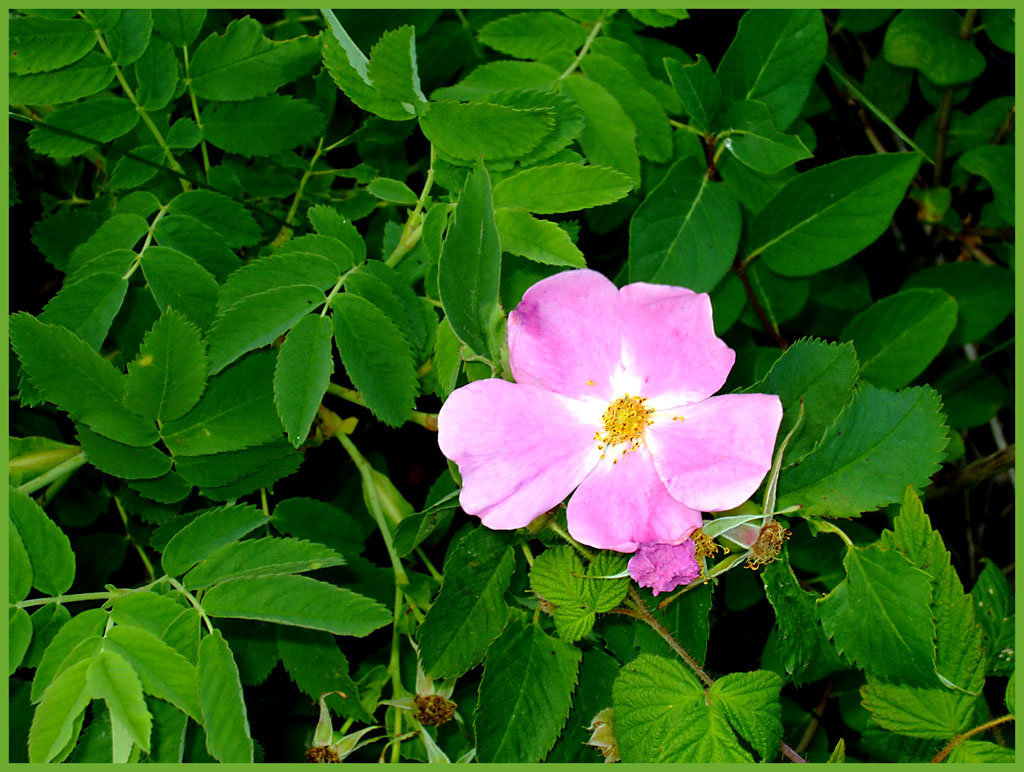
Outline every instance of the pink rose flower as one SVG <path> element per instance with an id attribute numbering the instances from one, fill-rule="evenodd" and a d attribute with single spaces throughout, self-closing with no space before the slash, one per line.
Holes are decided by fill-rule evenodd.
<path id="1" fill-rule="evenodd" d="M 642 545 L 679 545 L 701 524 L 701 512 L 733 509 L 753 495 L 768 471 L 783 410 L 778 396 L 762 394 L 713 395 L 724 384 L 736 355 L 714 332 L 710 296 L 679 287 L 634 282 L 620 289 L 596 271 L 581 269 L 559 273 L 532 286 L 508 319 L 510 362 L 515 383 L 497 379 L 477 380 L 453 392 L 439 413 L 439 446 L 458 466 L 462 477 L 461 507 L 492 529 L 517 529 L 560 503 L 572 491 L 567 511 L 569 534 L 593 548 L 632 552 Z M 684 573 L 669 559 L 664 572 Z"/>
<path id="2" fill-rule="evenodd" d="M 668 592 L 680 585 L 690 584 L 700 576 L 700 567 L 695 558 L 695 545 L 692 540 L 688 540 L 679 545 L 660 544 L 641 544 L 627 565 L 630 575 L 641 586 L 651 588 L 655 596 L 662 592 Z"/>

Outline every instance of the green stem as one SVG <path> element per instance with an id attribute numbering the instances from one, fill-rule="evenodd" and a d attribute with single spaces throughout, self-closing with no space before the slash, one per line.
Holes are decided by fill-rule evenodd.
<path id="1" fill-rule="evenodd" d="M 327 393 L 337 396 L 361 407 L 367 407 L 364 399 L 359 392 L 330 382 Z M 413 410 L 407 420 L 423 427 L 431 431 L 437 431 L 437 414 L 431 413 L 425 413 Z"/>
<path id="2" fill-rule="evenodd" d="M 548 523 L 548 528 L 561 537 L 582 555 L 589 560 L 594 556 L 589 550 L 578 542 L 566 531 L 562 527 L 553 517 Z"/>
<path id="3" fill-rule="evenodd" d="M 142 246 L 138 251 L 135 259 L 122 279 L 129 279 L 135 272 L 141 264 L 142 255 L 151 244 L 154 236 L 154 230 L 156 225 L 166 213 L 169 204 L 161 206 L 153 220 L 149 225 L 147 234 Z"/>
<path id="4" fill-rule="evenodd" d="M 949 754 L 954 750 L 957 745 L 973 736 L 996 726 L 1016 720 L 1014 714 L 1008 714 L 996 719 L 991 720 L 962 734 L 955 737 L 931 760 L 931 763 L 938 763 L 944 761 Z"/>
<path id="5" fill-rule="evenodd" d="M 79 451 L 79 453 L 49 470 L 18 487 L 20 493 L 31 494 L 45 487 L 51 483 L 72 473 L 87 462 L 85 455 Z"/>
<path id="6" fill-rule="evenodd" d="M 325 317 L 333 299 L 341 289 L 349 272 L 347 272 L 340 277 L 327 296 L 320 314 L 321 317 Z"/>
<path id="7" fill-rule="evenodd" d="M 125 527 L 126 536 L 132 544 L 143 563 L 147 572 L 148 580 L 153 581 L 155 577 L 155 571 L 152 563 L 141 546 L 132 538 L 130 533 L 127 514 L 118 496 L 114 495 L 113 499 L 120 516 Z"/>
<path id="8" fill-rule="evenodd" d="M 189 69 L 189 62 L 188 45 L 183 45 L 184 75 L 184 81 L 187 87 L 188 92 L 196 123 L 200 132 L 201 140 L 201 150 L 204 169 L 207 181 L 209 180 L 210 164 L 207 145 L 203 133 L 203 128 L 196 97 L 192 87 Z"/>
<path id="9" fill-rule="evenodd" d="M 430 574 L 439 584 L 443 582 L 443 576 L 435 567 L 423 551 L 421 547 L 416 547 L 415 551 L 418 557 L 419 557 Z"/>
<path id="10" fill-rule="evenodd" d="M 602 13 L 594 25 L 584 43 L 573 62 L 569 66 L 559 77 L 560 81 L 565 79 L 577 69 L 581 62 L 588 52 L 593 42 L 596 38 L 604 23 L 604 15 Z"/>
<path id="11" fill-rule="evenodd" d="M 118 596 L 124 591 L 103 591 L 101 592 L 95 592 L 66 595 L 60 595 L 51 597 L 20 601 L 13 605 L 19 608 L 28 608 L 54 604 L 58 604 L 63 605 L 68 603 L 101 600 L 105 601 Z"/>
<path id="12" fill-rule="evenodd" d="M 213 633 L 214 629 L 209 618 L 199 602 L 178 580 L 168 575 L 166 579 L 175 589 L 179 591 L 199 613 L 209 632 Z"/>
<path id="13" fill-rule="evenodd" d="M 276 246 L 285 241 L 291 236 L 294 231 L 291 227 L 299 204 L 303 196 L 304 190 L 309 178 L 312 174 L 315 165 L 323 151 L 323 146 L 324 138 L 322 137 L 318 140 L 318 145 L 301 179 L 297 190 L 294 196 L 288 212 L 285 218 L 285 222 L 289 224 L 282 227 L 280 231 L 271 244 L 271 246 Z"/>
<path id="14" fill-rule="evenodd" d="M 818 518 L 815 522 L 816 527 L 820 530 L 833 533 L 839 536 L 845 542 L 848 547 L 854 547 L 855 545 L 847 534 L 834 523 L 824 518 Z"/>
<path id="15" fill-rule="evenodd" d="M 434 182 L 434 167 L 436 156 L 434 146 L 431 144 L 430 157 L 430 163 L 424 185 L 414 207 L 408 218 L 398 243 L 393 251 L 385 261 L 388 266 L 394 267 L 416 246 L 422 234 L 422 221 L 421 212 Z"/>
<path id="16" fill-rule="evenodd" d="M 396 584 L 394 615 L 390 659 L 388 669 L 391 675 L 392 685 L 392 700 L 399 700 L 403 695 L 404 690 L 401 683 L 400 666 L 400 637 L 398 628 L 403 606 L 403 592 L 401 587 Z M 400 759 L 401 731 L 402 719 L 400 710 L 396 709 L 393 712 L 395 722 L 394 729 L 394 743 L 392 747 L 392 763 L 398 763 Z"/>
<path id="17" fill-rule="evenodd" d="M 706 136 L 705 134 L 696 128 L 688 124 L 670 118 L 669 121 L 670 125 L 676 128 L 688 131 L 701 137 Z"/>

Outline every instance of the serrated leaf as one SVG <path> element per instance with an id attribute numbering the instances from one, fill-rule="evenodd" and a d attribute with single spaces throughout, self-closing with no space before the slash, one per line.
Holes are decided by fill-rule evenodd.
<path id="1" fill-rule="evenodd" d="M 158 37 L 153 40 L 144 54 L 135 64 L 135 71 L 139 86 L 137 97 L 144 108 L 153 111 L 163 109 L 172 99 L 178 82 L 179 72 L 177 57 L 170 43 Z"/>
<path id="2" fill-rule="evenodd" d="M 346 292 L 335 297 L 331 304 L 336 344 L 347 374 L 375 416 L 385 423 L 396 427 L 404 423 L 415 404 L 416 382 L 415 370 L 408 343 L 400 331 L 382 311 L 363 298 Z"/>
<path id="3" fill-rule="evenodd" d="M 540 109 L 519 109 L 510 106 L 485 103 L 463 103 L 451 101 L 431 102 L 429 108 L 419 116 L 420 129 L 436 149 L 452 159 L 470 165 L 480 160 L 491 161 L 511 160 L 531 152 L 554 128 L 553 111 Z"/>
<path id="4" fill-rule="evenodd" d="M 364 298 L 386 314 L 391 321 L 399 328 L 407 340 L 412 351 L 417 365 L 426 360 L 431 352 L 438 317 L 432 307 L 427 307 L 412 289 L 404 275 L 379 261 L 371 261 L 360 266 L 346 276 L 345 285 L 346 291 Z"/>
<path id="5" fill-rule="evenodd" d="M 45 123 L 89 137 L 100 143 L 109 142 L 131 131 L 139 121 L 139 113 L 129 100 L 116 97 L 101 97 L 85 101 L 76 102 L 60 109 L 50 115 Z M 37 152 L 58 159 L 79 155 L 92 149 L 96 143 L 49 131 L 43 126 L 38 126 L 29 132 L 28 145 Z"/>
<path id="6" fill-rule="evenodd" d="M 500 242 L 495 224 L 489 176 L 482 164 L 468 176 L 443 245 L 438 271 L 439 292 L 445 315 L 459 339 L 481 356 L 495 355 L 498 350 L 495 327 L 502 317 L 498 302 L 500 266 Z"/>
<path id="7" fill-rule="evenodd" d="M 104 649 L 117 654 L 127 662 L 137 675 L 145 692 L 173 704 L 198 722 L 202 719 L 196 691 L 196 667 L 176 650 L 152 633 L 140 628 L 131 626 L 116 626 L 107 632 L 103 642 Z"/>
<path id="8" fill-rule="evenodd" d="M 177 472 L 189 482 L 204 489 L 224 487 L 237 482 L 253 474 L 261 468 L 294 455 L 293 447 L 282 438 L 246 449 L 198 456 L 179 456 L 175 459 Z"/>
<path id="9" fill-rule="evenodd" d="M 160 477 L 170 471 L 173 459 L 152 446 L 146 447 L 135 447 L 114 441 L 97 434 L 84 426 L 78 426 L 76 435 L 87 460 L 102 472 L 118 477 L 129 479 L 151 479 Z"/>
<path id="10" fill-rule="evenodd" d="M 625 174 L 637 186 L 640 181 L 639 157 L 636 146 L 636 129 L 626 113 L 608 90 L 599 84 L 578 75 L 572 75 L 562 81 L 560 89 L 575 101 L 583 112 L 586 120 L 585 126 L 579 138 L 580 147 L 591 164 L 614 168 Z"/>
<path id="11" fill-rule="evenodd" d="M 870 678 L 867 685 L 861 688 L 862 704 L 871 716 L 871 720 L 884 729 L 905 736 L 929 739 L 950 739 L 960 732 L 968 729 L 973 709 L 971 702 L 960 700 L 956 694 L 942 688 L 922 688 L 900 684 L 894 684 Z"/>
<path id="12" fill-rule="evenodd" d="M 368 60 L 339 22 L 333 11 L 324 8 L 322 12 L 328 25 L 329 34 L 323 34 L 322 55 L 325 69 L 344 94 L 358 107 L 388 120 L 400 121 L 412 119 L 415 114 L 411 106 L 380 95 L 370 82 L 367 70 Z"/>
<path id="13" fill-rule="evenodd" d="M 8 637 L 9 659 L 9 676 L 14 674 L 21 664 L 32 640 L 33 628 L 32 622 L 27 612 L 23 609 L 12 605 L 9 609 L 9 633 Z"/>
<path id="14" fill-rule="evenodd" d="M 9 514 L 31 563 L 32 584 L 41 592 L 47 595 L 56 596 L 66 592 L 72 585 L 75 574 L 75 557 L 68 538 L 31 497 L 13 487 L 9 487 Z"/>
<path id="15" fill-rule="evenodd" d="M 882 390 L 868 384 L 861 384 L 817 446 L 797 466 L 784 470 L 779 480 L 779 509 L 798 504 L 802 505 L 801 515 L 841 517 L 855 516 L 901 499 L 907 483 L 922 489 L 939 467 L 947 434 L 937 394 L 929 387 L 910 388 L 897 393 Z"/>
<path id="16" fill-rule="evenodd" d="M 73 101 L 89 96 L 105 89 L 114 80 L 114 72 L 109 59 L 99 52 L 90 52 L 81 60 L 67 66 L 47 72 L 18 75 L 11 74 L 9 78 L 9 103 L 14 104 L 38 104 L 55 105 Z"/>
<path id="17" fill-rule="evenodd" d="M 111 616 L 117 626 L 141 629 L 155 636 L 169 645 L 190 662 L 194 662 L 198 651 L 200 628 L 199 613 L 189 605 L 184 605 L 183 595 L 159 595 L 153 592 L 141 590 L 132 592 L 115 599 L 111 611 Z"/>
<path id="18" fill-rule="evenodd" d="M 118 250 L 131 251 L 139 240 L 149 231 L 149 225 L 143 217 L 132 213 L 117 214 L 102 222 L 89 236 L 84 242 L 77 244 L 71 252 L 66 268 L 67 275 L 72 276 L 95 259 Z"/>
<path id="19" fill-rule="evenodd" d="M 795 424 L 801 400 L 804 408 L 804 420 L 787 446 L 784 464 L 788 465 L 807 454 L 834 420 L 851 396 L 858 370 L 856 354 L 851 344 L 833 344 L 818 339 L 808 338 L 797 341 L 782 354 L 762 380 L 748 389 L 755 393 L 770 393 L 779 395 L 783 406 L 783 420 L 778 433 L 779 440 L 786 437 Z"/>
<path id="20" fill-rule="evenodd" d="M 587 266 L 584 256 L 572 241 L 566 231 L 553 222 L 534 218 L 524 209 L 500 209 L 495 212 L 495 222 L 503 251 L 518 255 L 542 264 L 582 268 Z"/>
<path id="21" fill-rule="evenodd" d="M 1013 593 L 1002 571 L 992 561 L 985 559 L 983 568 L 970 594 L 975 610 L 975 617 L 984 629 L 985 647 L 988 658 L 988 672 L 1002 674 L 1013 670 L 1015 665 L 1015 618 Z"/>
<path id="22" fill-rule="evenodd" d="M 206 9 L 154 9 L 151 14 L 155 28 L 167 41 L 176 46 L 184 46 L 191 45 L 199 34 L 207 13 Z"/>
<path id="23" fill-rule="evenodd" d="M 386 98 L 409 104 L 425 103 L 426 99 L 421 90 L 417 62 L 415 28 L 411 25 L 405 25 L 396 29 L 386 31 L 374 46 L 367 64 L 367 75 L 376 91 Z"/>
<path id="24" fill-rule="evenodd" d="M 542 760 L 554 744 L 569 714 L 572 693 L 576 685 L 581 653 L 575 646 L 549 638 L 538 625 L 525 625 L 517 621 L 510 624 L 488 653 L 480 686 L 480 696 L 474 718 L 478 758 L 484 763 L 507 762 L 534 763 Z"/>
<path id="25" fill-rule="evenodd" d="M 271 41 L 264 36 L 263 27 L 258 21 L 247 16 L 231 22 L 222 34 L 211 34 L 196 48 L 189 68 L 193 91 L 200 98 L 219 101 L 249 100 L 269 94 L 281 86 L 310 71 L 318 58 L 318 43 L 315 37 L 300 37 L 285 41 Z"/>
<path id="26" fill-rule="evenodd" d="M 527 62 L 512 60 L 496 60 L 481 64 L 475 68 L 455 85 L 436 89 L 431 94 L 432 100 L 452 100 L 485 101 L 493 94 L 511 89 L 524 89 L 549 90 L 558 82 L 559 71 L 550 66 L 536 62 Z"/>
<path id="27" fill-rule="evenodd" d="M 850 658 L 870 676 L 909 684 L 930 685 L 935 681 L 935 627 L 931 613 L 932 590 L 929 577 L 897 552 L 884 550 L 875 544 L 866 548 L 848 547 L 843 563 L 848 576 L 826 596 L 818 600 L 818 611 L 825 631 L 835 642 L 837 650 Z"/>
<path id="28" fill-rule="evenodd" d="M 206 349 L 197 329 L 181 314 L 172 310 L 163 314 L 144 337 L 137 358 L 127 366 L 125 403 L 132 411 L 142 416 L 163 422 L 179 418 L 195 406 L 205 390 L 207 365 Z"/>
<path id="29" fill-rule="evenodd" d="M 827 48 L 827 37 L 823 15 L 818 10 L 806 9 L 782 12 L 757 9 L 744 13 L 735 37 L 718 66 L 717 75 L 726 105 L 752 98 L 764 102 L 771 111 L 778 129 L 783 132 L 798 116 L 809 93 L 815 77 L 824 60 Z"/>
<path id="30" fill-rule="evenodd" d="M 951 296 L 942 290 L 921 288 L 904 290 L 874 303 L 851 320 L 840 334 L 840 339 L 853 341 L 861 363 L 860 376 L 878 386 L 894 389 L 901 388 L 915 379 L 941 351 L 957 322 L 957 303 Z"/>
<path id="31" fill-rule="evenodd" d="M 228 152 L 248 156 L 269 156 L 301 145 L 321 135 L 324 125 L 324 116 L 317 107 L 308 101 L 283 95 L 272 95 L 241 102 L 212 102 L 204 108 L 201 117 L 204 138 L 213 145 Z"/>
<path id="32" fill-rule="evenodd" d="M 286 287 L 305 286 L 326 290 L 336 283 L 340 275 L 339 268 L 333 261 L 322 255 L 312 254 L 304 251 L 297 253 L 276 253 L 256 260 L 242 267 L 230 275 L 219 291 L 219 309 L 223 313 L 249 298 Z"/>
<path id="33" fill-rule="evenodd" d="M 145 498 L 162 503 L 169 504 L 181 501 L 191 493 L 192 486 L 182 479 L 181 476 L 172 471 L 162 477 L 149 480 L 131 480 L 127 481 L 129 488 Z"/>
<path id="34" fill-rule="evenodd" d="M 279 627 L 277 631 L 277 645 L 282 664 L 297 687 L 311 699 L 317 700 L 326 692 L 342 692 L 345 696 L 334 694 L 327 698 L 328 706 L 339 709 L 342 715 L 370 724 L 373 720 L 358 700 L 359 691 L 349 674 L 349 662 L 330 633 Z"/>
<path id="35" fill-rule="evenodd" d="M 752 248 L 747 255 L 761 255 L 770 269 L 784 276 L 803 276 L 813 274 L 839 264 L 876 240 L 886 229 L 920 163 L 920 156 L 911 152 L 848 157 L 800 174 L 780 191 L 751 222 L 748 243 Z"/>
<path id="36" fill-rule="evenodd" d="M 298 447 L 305 441 L 317 410 L 326 391 L 333 368 L 331 349 L 333 330 L 331 320 L 319 315 L 312 315 L 304 318 L 295 325 L 287 336 L 279 351 L 274 380 L 275 404 L 287 434 L 293 446 Z"/>
<path id="37" fill-rule="evenodd" d="M 504 627 L 510 613 L 503 598 L 515 566 L 507 535 L 484 528 L 475 528 L 452 545 L 444 564 L 445 582 L 417 633 L 424 672 L 437 679 L 461 675 L 481 661 L 488 648 Z"/>
<path id="38" fill-rule="evenodd" d="M 209 190 L 191 190 L 175 196 L 167 205 L 167 213 L 192 216 L 214 230 L 233 248 L 252 246 L 261 239 L 261 231 L 255 220 L 242 204 L 221 193 Z"/>
<path id="39" fill-rule="evenodd" d="M 509 14 L 489 22 L 478 31 L 477 36 L 481 42 L 497 51 L 522 59 L 539 59 L 558 50 L 569 50 L 574 51 L 582 46 L 587 36 L 586 30 L 579 24 L 559 13 L 544 10 Z"/>
<path id="40" fill-rule="evenodd" d="M 210 379 L 203 397 L 187 414 L 163 425 L 161 436 L 168 448 L 176 455 L 195 456 L 236 450 L 261 444 L 282 436 L 282 427 L 273 402 L 273 353 L 268 351 L 250 354 Z"/>
<path id="41" fill-rule="evenodd" d="M 70 667 L 48 685 L 33 716 L 29 737 L 28 754 L 30 763 L 46 763 L 55 758 L 74 736 L 76 723 L 91 699 L 85 678 L 92 660 L 83 660 Z"/>
<path id="42" fill-rule="evenodd" d="M 180 312 L 201 331 L 206 331 L 216 314 L 217 284 L 212 274 L 187 255 L 167 247 L 151 246 L 146 249 L 141 258 L 141 267 L 151 294 L 161 312 L 175 310 Z"/>
<path id="43" fill-rule="evenodd" d="M 723 711 L 734 730 L 754 748 L 764 761 L 771 761 L 778 751 L 782 738 L 783 727 L 780 714 L 779 693 L 783 682 L 776 674 L 761 670 L 744 673 L 730 673 L 716 680 L 708 691 L 708 701 L 713 711 L 716 707 Z"/>
<path id="44" fill-rule="evenodd" d="M 226 581 L 248 576 L 266 576 L 298 573 L 344 564 L 344 559 L 336 552 L 322 545 L 297 539 L 269 537 L 228 543 L 216 550 L 185 575 L 183 582 L 187 588 L 200 589 Z"/>
<path id="45" fill-rule="evenodd" d="M 244 762 L 252 763 L 254 750 L 237 666 L 227 643 L 218 629 L 204 638 L 200 644 L 196 683 L 206 737 L 206 748 L 213 757 L 225 763 Z"/>
<path id="46" fill-rule="evenodd" d="M 32 702 L 38 702 L 43 696 L 47 688 L 58 674 L 63 664 L 73 650 L 89 638 L 97 638 L 104 630 L 109 614 L 101 609 L 91 609 L 77 615 L 61 627 L 45 651 L 36 670 L 32 685 L 31 698 Z"/>
<path id="47" fill-rule="evenodd" d="M 231 580 L 215 586 L 206 592 L 203 598 L 203 607 L 210 616 L 259 620 L 331 632 L 335 634 L 362 637 L 390 622 L 392 618 L 391 612 L 380 604 L 350 590 L 303 576 L 291 575 L 249 577 Z"/>
<path id="48" fill-rule="evenodd" d="M 704 57 L 698 55 L 696 62 L 690 65 L 684 65 L 676 59 L 664 58 L 664 64 L 666 71 L 685 112 L 691 119 L 691 125 L 706 134 L 711 131 L 721 100 L 721 86 Z"/>
<path id="49" fill-rule="evenodd" d="M 994 742 L 967 739 L 960 742 L 952 749 L 946 760 L 949 763 L 1002 763 L 1013 764 L 1016 758 L 1014 749 L 1005 747 Z"/>
<path id="50" fill-rule="evenodd" d="M 9 601 L 14 604 L 24 599 L 30 592 L 32 585 L 32 567 L 30 558 L 13 520 L 9 520 L 9 548 L 8 552 L 9 560 Z"/>
<path id="51" fill-rule="evenodd" d="M 611 168 L 570 163 L 560 163 L 528 168 L 503 179 L 494 186 L 493 196 L 495 208 L 523 208 L 533 213 L 546 214 L 569 212 L 612 203 L 624 197 L 633 186 L 628 177 L 621 172 Z"/>
<path id="52" fill-rule="evenodd" d="M 144 751 L 149 752 L 152 727 L 152 717 L 145 704 L 141 681 L 130 664 L 116 652 L 103 650 L 90 662 L 87 672 L 87 688 L 90 698 L 104 700 L 111 714 L 112 720 L 124 726 L 133 741 Z"/>
<path id="53" fill-rule="evenodd" d="M 698 292 L 710 290 L 725 276 L 735 257 L 741 229 L 741 218 L 739 204 L 723 183 L 711 181 L 698 161 L 693 158 L 684 158 L 671 167 L 664 178 L 636 210 L 630 222 L 629 266 L 631 279 L 684 286 Z"/>
<path id="54" fill-rule="evenodd" d="M 9 23 L 9 71 L 13 74 L 21 74 L 51 71 L 80 60 L 96 45 L 96 37 L 90 24 L 79 19 L 47 19 L 34 16 L 10 18 Z"/>
<path id="55" fill-rule="evenodd" d="M 123 9 L 120 13 L 116 23 L 111 27 L 106 36 L 112 59 L 120 65 L 124 66 L 134 63 L 142 56 L 149 46 L 153 27 L 152 22 L 151 11 L 147 9 Z"/>
<path id="56" fill-rule="evenodd" d="M 97 271 L 65 284 L 61 289 L 47 304 L 38 318 L 44 323 L 60 325 L 74 333 L 96 350 L 100 349 L 123 302 L 128 288 L 128 281 L 121 274 L 108 271 Z"/>
<path id="57" fill-rule="evenodd" d="M 335 238 L 347 246 L 353 255 L 356 265 L 364 262 L 366 255 L 366 247 L 361 235 L 348 218 L 329 206 L 320 204 L 310 207 L 307 211 L 307 215 L 311 223 L 319 234 Z"/>
<path id="58" fill-rule="evenodd" d="M 248 504 L 222 507 L 210 510 L 198 516 L 173 536 L 164 549 L 161 561 L 163 569 L 171 576 L 178 576 L 225 545 L 237 540 L 269 521 L 262 511 Z"/>

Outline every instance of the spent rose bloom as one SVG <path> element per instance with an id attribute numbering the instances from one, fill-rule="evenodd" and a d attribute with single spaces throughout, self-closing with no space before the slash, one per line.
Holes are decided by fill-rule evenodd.
<path id="1" fill-rule="evenodd" d="M 735 353 L 714 334 L 710 297 L 681 287 L 635 283 L 619 289 L 599 272 L 583 269 L 558 273 L 531 286 L 508 319 L 508 343 L 514 383 L 498 379 L 479 380 L 453 391 L 438 415 L 439 443 L 442 453 L 457 464 L 463 480 L 460 506 L 492 529 L 521 528 L 574 492 L 567 506 L 568 531 L 577 541 L 595 548 L 631 552 L 643 547 L 644 585 L 664 587 L 670 575 L 685 575 L 679 552 L 648 549 L 643 545 L 682 545 L 701 523 L 701 512 L 733 509 L 751 497 L 768 471 L 783 411 L 778 396 L 762 394 L 712 395 L 722 387 L 735 361 Z"/>

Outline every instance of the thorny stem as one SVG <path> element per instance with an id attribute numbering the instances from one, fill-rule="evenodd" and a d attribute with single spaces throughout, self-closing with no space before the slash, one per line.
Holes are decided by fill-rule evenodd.
<path id="1" fill-rule="evenodd" d="M 594 25 L 580 50 L 574 60 L 564 72 L 559 77 L 560 81 L 565 79 L 576 70 L 581 62 L 588 52 L 593 42 L 596 38 L 604 23 L 604 14 L 602 13 Z"/>
<path id="2" fill-rule="evenodd" d="M 1008 714 L 996 719 L 991 720 L 979 726 L 953 738 L 935 757 L 931 759 L 931 763 L 939 763 L 946 759 L 949 754 L 954 750 L 957 745 L 973 736 L 989 729 L 1015 720 L 1014 714 Z"/>
<path id="3" fill-rule="evenodd" d="M 366 407 L 365 401 L 361 394 L 355 390 L 346 388 L 334 383 L 330 383 L 327 390 L 327 393 L 337 396 L 359 406 Z M 409 421 L 421 426 L 430 431 L 438 431 L 437 414 L 431 413 L 425 413 L 415 410 L 410 412 Z"/>
<path id="4" fill-rule="evenodd" d="M 210 164 L 207 145 L 204 137 L 202 133 L 203 128 L 196 98 L 194 91 L 192 87 L 189 69 L 189 62 L 188 45 L 183 45 L 184 79 L 189 95 L 192 108 L 197 126 L 200 132 L 201 140 L 201 150 L 204 170 L 208 182 L 209 179 Z"/>
<path id="5" fill-rule="evenodd" d="M 769 319 L 764 309 L 756 297 L 746 273 L 746 265 L 752 259 L 753 255 L 744 260 L 737 258 L 733 267 L 744 288 L 751 305 L 766 331 L 783 351 L 788 350 L 789 345 L 778 329 Z"/>

